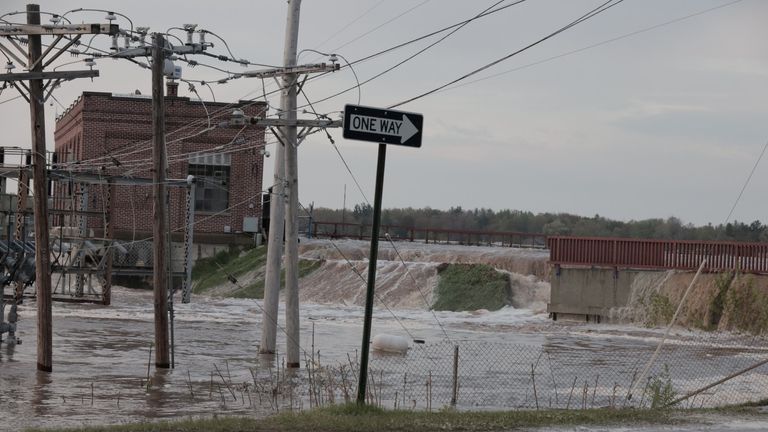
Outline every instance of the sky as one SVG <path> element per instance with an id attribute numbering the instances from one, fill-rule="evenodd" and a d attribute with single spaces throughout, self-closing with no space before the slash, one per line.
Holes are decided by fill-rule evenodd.
<path id="1" fill-rule="evenodd" d="M 730 220 L 768 222 L 768 160 L 759 160 L 768 140 L 768 2 L 757 0 L 626 0 L 611 9 L 447 89 L 397 108 L 424 114 L 422 148 L 392 146 L 388 148 L 383 207 L 484 208 L 599 215 L 620 220 L 675 217 L 697 225 L 724 222 L 755 164 L 759 163 Z M 355 90 L 313 105 L 317 111 L 335 118 L 347 103 L 386 108 L 446 83 L 532 43 L 604 2 L 591 0 L 529 0 L 469 24 L 397 68 Z M 423 0 L 303 0 L 300 19 L 299 48 L 336 53 L 352 61 L 477 15 L 497 1 Z M 271 65 L 282 63 L 286 1 L 131 1 L 56 0 L 39 2 L 42 11 L 61 13 L 78 8 L 110 9 L 128 16 L 135 24 L 158 32 L 192 22 L 223 37 L 236 57 Z M 335 208 L 373 201 L 377 144 L 343 139 L 340 129 L 329 129 L 343 160 L 322 132 L 311 136 L 299 146 L 300 203 Z M 151 94 L 151 73 L 123 60 L 98 59 L 99 78 L 70 81 L 58 88 L 46 109 L 48 148 L 52 148 L 55 117 L 84 91 Z M 439 39 L 444 33 L 373 59 L 305 84 L 308 99 L 316 101 L 352 86 L 382 72 Z M 3 102 L 17 95 L 11 88 L 0 94 L 0 127 L 4 145 L 30 148 L 28 107 L 23 99 Z M 197 89 L 203 99 L 229 102 L 262 96 L 262 81 L 244 78 Z M 200 66 L 183 70 L 184 79 L 218 80 L 227 74 Z M 76 22 L 104 22 L 104 12 L 78 12 L 66 15 Z M 257 69 L 200 57 L 198 61 L 234 72 Z M 2 0 L 0 14 L 24 10 L 26 1 Z M 327 58 L 307 51 L 300 54 L 299 64 L 323 61 Z M 272 183 L 274 156 L 265 161 L 264 187 Z M 210 53 L 227 54 L 224 45 L 209 35 Z M 107 49 L 110 40 L 104 35 L 94 39 L 94 46 Z M 197 98 L 182 83 L 178 95 Z M 83 64 L 70 64 L 58 70 L 85 69 Z M 269 96 L 270 106 L 279 107 L 279 95 Z M 10 15 L 4 19 L 23 21 L 25 15 Z M 361 186 L 362 192 L 345 167 L 344 160 Z M 59 63 L 79 60 L 63 55 Z M 275 83 L 265 82 L 267 91 L 274 89 Z"/>

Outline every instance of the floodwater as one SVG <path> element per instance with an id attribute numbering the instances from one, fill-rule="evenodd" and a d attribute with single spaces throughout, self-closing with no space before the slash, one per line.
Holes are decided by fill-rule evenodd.
<path id="1" fill-rule="evenodd" d="M 0 345 L 0 431 L 46 426 L 66 426 L 143 421 L 220 414 L 265 416 L 278 410 L 308 408 L 313 404 L 343 401 L 344 394 L 355 396 L 355 361 L 360 345 L 363 309 L 358 306 L 303 304 L 301 311 L 301 345 L 312 365 L 330 366 L 324 374 L 314 375 L 314 397 L 306 392 L 308 377 L 305 366 L 293 375 L 282 370 L 285 336 L 278 331 L 278 356 L 258 355 L 262 314 L 259 301 L 195 297 L 192 304 L 175 304 L 175 369 L 157 371 L 149 362 L 153 331 L 152 292 L 115 287 L 112 306 L 54 303 L 54 362 L 52 374 L 36 372 L 35 300 L 26 300 L 21 309 L 18 334 L 24 343 L 14 346 Z M 371 354 L 372 400 L 388 407 L 437 409 L 451 401 L 454 346 L 459 345 L 458 407 L 468 409 L 560 407 L 573 409 L 596 406 L 621 406 L 633 378 L 649 359 L 663 331 L 622 326 L 551 322 L 545 314 L 536 314 L 527 309 L 508 308 L 495 312 L 432 312 L 421 310 L 376 308 L 372 334 L 394 334 L 426 342 L 412 345 L 407 355 Z M 651 374 L 667 369 L 678 396 L 768 357 L 763 339 L 724 335 L 707 335 L 678 328 L 661 354 Z M 761 399 L 768 396 L 768 367 L 759 367 L 693 400 L 693 407 Z M 641 385 L 630 405 L 647 404 L 650 399 Z M 279 400 L 268 395 L 281 392 Z"/>

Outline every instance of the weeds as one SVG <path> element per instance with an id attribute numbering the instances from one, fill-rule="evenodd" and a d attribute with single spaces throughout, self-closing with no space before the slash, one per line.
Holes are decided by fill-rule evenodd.
<path id="1" fill-rule="evenodd" d="M 658 375 L 649 379 L 645 390 L 648 395 L 651 409 L 663 408 L 669 404 L 676 398 L 677 394 L 674 390 L 668 367 L 667 365 L 664 365 L 664 370 Z"/>
<path id="2" fill-rule="evenodd" d="M 650 294 L 646 308 L 647 309 L 645 325 L 649 327 L 668 324 L 671 320 L 674 314 L 675 309 L 671 301 L 666 295 L 654 292 Z"/>

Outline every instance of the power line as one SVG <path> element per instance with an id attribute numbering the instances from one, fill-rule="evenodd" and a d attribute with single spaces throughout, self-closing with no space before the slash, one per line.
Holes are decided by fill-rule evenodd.
<path id="1" fill-rule="evenodd" d="M 362 86 L 392 71 L 440 43 L 470 23 L 488 14 L 492 9 L 507 0 L 500 0 L 473 17 L 458 24 L 450 27 L 451 31 L 434 42 L 421 49 L 392 66 L 357 84 L 357 86 L 353 86 L 329 96 L 316 101 L 316 103 L 320 103 L 336 97 Z M 527 0 L 519 0 L 508 6 L 517 5 Z M 301 109 L 307 105 L 296 107 Z M 360 61 L 354 61 L 352 64 L 358 63 Z"/>
<path id="2" fill-rule="evenodd" d="M 608 0 L 570 23 L 524 47 L 493 61 L 440 86 L 390 106 L 388 108 L 395 108 L 428 96 L 485 70 L 492 67 L 552 38 L 561 33 L 623 2 L 625 0 Z"/>
<path id="3" fill-rule="evenodd" d="M 372 58 L 421 40 L 434 35 L 466 24 L 471 21 L 500 11 L 526 0 L 521 0 L 512 4 L 503 6 L 492 10 L 489 10 L 479 15 L 472 18 L 450 26 L 406 42 L 368 56 L 364 58 L 349 62 L 342 56 L 339 56 L 349 64 L 346 66 L 352 68 L 352 65 Z M 241 104 L 238 102 L 234 103 L 231 103 L 223 107 L 208 114 L 209 118 L 214 119 L 223 115 L 230 108 Z M 199 121 L 194 121 L 184 126 L 166 134 L 166 137 L 169 137 L 173 134 L 179 133 L 187 129 L 199 126 Z M 337 96 L 353 89 L 358 88 L 365 83 L 358 83 L 358 86 L 353 87 L 335 95 L 326 98 L 317 102 L 321 102 Z M 277 89 L 267 93 L 265 90 L 260 97 L 265 97 L 278 93 L 281 90 Z M 206 85 L 213 94 L 213 91 L 207 81 L 201 81 L 201 84 Z M 258 102 L 251 98 L 252 103 L 241 106 L 243 107 L 250 106 Z M 321 74 L 321 75 L 310 77 L 307 81 L 319 78 L 325 74 Z M 232 79 L 232 75 L 222 80 L 217 80 L 216 82 Z M 110 55 L 112 55 L 102 50 L 97 50 Z M 226 73 L 235 74 L 227 70 Z M 136 144 L 142 145 L 141 141 Z M 149 141 L 145 142 L 149 145 Z M 95 159 L 99 160 L 102 158 L 97 158 Z M 134 61 L 136 63 L 140 65 L 139 63 Z M 306 105 L 300 108 L 306 107 Z"/>
<path id="4" fill-rule="evenodd" d="M 321 42 L 314 46 L 318 49 L 327 42 L 357 22 L 369 13 L 384 3 L 384 0 L 379 0 L 378 2 L 361 14 L 348 23 Z"/>
<path id="5" fill-rule="evenodd" d="M 765 153 L 768 148 L 768 140 L 767 140 L 759 156 L 755 162 L 741 189 L 730 210 L 725 220 L 722 225 L 725 226 L 729 221 L 738 204 L 751 180 L 757 168 Z"/>
<path id="6" fill-rule="evenodd" d="M 415 278 L 411 273 L 407 265 L 388 232 L 384 234 L 385 236 L 392 246 L 396 254 L 400 260 L 404 267 L 407 275 L 411 278 L 413 282 L 424 302 L 426 307 L 431 313 L 433 317 L 442 331 L 447 341 L 452 342 L 445 328 L 441 322 L 438 318 L 434 310 L 429 303 L 426 297 L 418 283 Z"/>
<path id="7" fill-rule="evenodd" d="M 423 0 L 423 1 L 412 7 L 402 12 L 394 17 L 366 32 L 335 48 L 331 51 L 337 51 L 359 40 L 372 33 L 393 22 L 411 12 L 427 3 L 432 0 Z"/>
<path id="8" fill-rule="evenodd" d="M 693 18 L 716 10 L 742 2 L 744 0 L 736 0 L 728 3 L 709 8 L 667 21 L 648 27 L 612 38 L 574 50 L 569 51 L 534 62 L 523 65 L 471 81 L 451 86 L 450 86 L 435 93 L 439 93 L 463 87 L 524 69 L 578 53 L 594 48 L 621 40 L 640 34 Z"/>

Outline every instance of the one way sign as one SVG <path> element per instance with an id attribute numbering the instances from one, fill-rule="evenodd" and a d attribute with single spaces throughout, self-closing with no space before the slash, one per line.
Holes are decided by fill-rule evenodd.
<path id="1" fill-rule="evenodd" d="M 423 122 L 423 116 L 420 114 L 354 105 L 345 105 L 343 131 L 344 139 L 350 139 L 400 145 L 412 147 L 421 147 L 421 142 Z"/>

